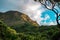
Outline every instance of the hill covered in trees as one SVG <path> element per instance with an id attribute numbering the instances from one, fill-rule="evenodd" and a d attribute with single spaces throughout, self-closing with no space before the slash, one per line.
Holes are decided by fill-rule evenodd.
<path id="1" fill-rule="evenodd" d="M 56 25 L 54 26 L 40 26 L 34 21 L 33 21 L 26 15 L 16 11 L 7 11 L 9 12 L 1 13 L 0 11 L 0 40 L 60 40 L 60 27 L 59 29 Z"/>
<path id="2" fill-rule="evenodd" d="M 14 29 L 12 27 L 7 26 L 7 25 L 0 21 L 0 40 L 59 40 L 60 37 L 60 29 L 57 26 L 41 26 L 41 27 L 35 27 L 29 24 L 26 24 L 24 26 L 19 26 L 20 27 L 19 30 L 16 30 L 18 28 Z M 17 27 L 18 27 L 18 26 Z"/>

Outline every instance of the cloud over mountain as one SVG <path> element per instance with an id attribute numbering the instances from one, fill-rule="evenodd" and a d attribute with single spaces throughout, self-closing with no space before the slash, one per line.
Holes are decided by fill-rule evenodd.
<path id="1" fill-rule="evenodd" d="M 1 3 L 0 6 L 0 11 L 4 11 L 2 12 L 6 11 L 11 10 L 19 11 L 23 13 L 24 13 L 29 16 L 32 20 L 37 21 L 37 23 L 41 25 L 40 23 L 42 22 L 43 18 L 40 16 L 42 16 L 42 12 L 46 10 L 44 7 L 43 9 L 43 7 L 40 3 L 36 2 L 33 1 L 35 0 L 1 0 L 0 3 Z M 50 18 L 48 17 L 47 17 L 46 20 Z M 47 14 L 47 16 L 48 16 L 48 15 Z M 47 22 L 46 21 L 46 23 L 47 23 Z M 45 25 L 45 24 L 44 23 L 44 25 Z"/>

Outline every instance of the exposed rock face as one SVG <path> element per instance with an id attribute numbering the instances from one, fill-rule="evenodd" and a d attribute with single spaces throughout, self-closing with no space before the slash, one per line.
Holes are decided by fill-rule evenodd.
<path id="1" fill-rule="evenodd" d="M 27 22 L 28 22 L 35 26 L 38 26 L 37 22 L 30 19 L 27 15 L 17 11 L 7 11 L 9 12 L 1 13 L 0 11 L 0 20 L 3 20 L 6 24 L 10 26 L 19 24 L 23 24 Z"/>

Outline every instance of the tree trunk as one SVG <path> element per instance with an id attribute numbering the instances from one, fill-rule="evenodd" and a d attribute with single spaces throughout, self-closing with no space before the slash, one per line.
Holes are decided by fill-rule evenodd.
<path id="1" fill-rule="evenodd" d="M 58 21 L 58 14 L 56 18 L 57 25 L 60 29 L 59 19 Z"/>
<path id="2" fill-rule="evenodd" d="M 57 14 L 56 19 L 57 25 L 59 25 L 58 16 Z"/>
<path id="3" fill-rule="evenodd" d="M 54 10 L 52 8 L 52 10 L 56 15 L 56 19 L 57 25 L 60 29 L 59 18 L 58 20 L 59 16 L 58 13 Z"/>

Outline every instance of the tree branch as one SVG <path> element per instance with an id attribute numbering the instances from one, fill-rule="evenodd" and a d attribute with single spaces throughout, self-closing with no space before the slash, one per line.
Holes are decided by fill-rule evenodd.
<path id="1" fill-rule="evenodd" d="M 43 3 L 40 1 L 39 1 L 43 6 L 44 4 L 45 8 L 47 8 L 49 10 L 54 9 L 56 3 L 52 3 L 52 2 L 48 0 L 44 0 L 45 3 Z M 46 4 L 47 4 L 46 1 L 50 2 L 52 6 L 51 9 L 48 8 Z"/>

